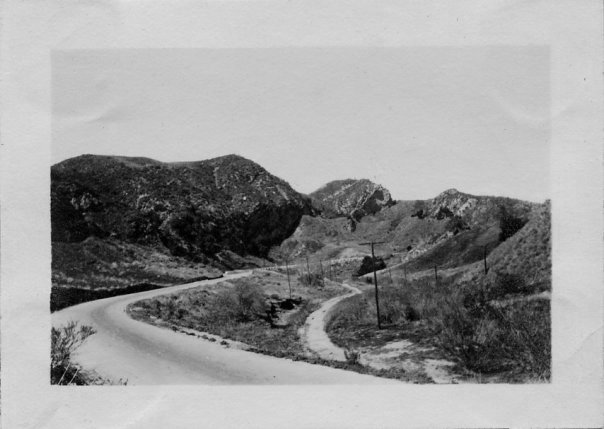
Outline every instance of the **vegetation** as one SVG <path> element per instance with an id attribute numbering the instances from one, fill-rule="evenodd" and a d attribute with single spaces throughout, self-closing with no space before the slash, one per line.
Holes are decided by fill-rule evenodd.
<path id="1" fill-rule="evenodd" d="M 193 335 L 191 329 L 199 332 L 198 336 L 211 341 L 220 341 L 206 333 L 245 344 L 248 350 L 277 357 L 334 367 L 389 378 L 395 378 L 413 382 L 430 382 L 424 374 L 406 373 L 399 371 L 371 369 L 360 364 L 358 351 L 348 349 L 346 362 L 324 360 L 308 353 L 303 344 L 299 331 L 309 315 L 319 307 L 321 302 L 346 292 L 339 284 L 328 281 L 320 288 L 296 280 L 292 280 L 294 299 L 285 298 L 288 288 L 285 276 L 275 273 L 259 273 L 252 276 L 201 288 L 184 291 L 171 295 L 140 301 L 130 305 L 128 309 L 129 314 L 136 319 Z M 229 343 L 225 341 L 221 345 L 228 347 Z"/>
<path id="2" fill-rule="evenodd" d="M 167 326 L 176 326 L 214 334 L 224 338 L 242 342 L 252 347 L 255 351 L 280 356 L 304 355 L 303 347 L 299 339 L 298 329 L 304 324 L 307 316 L 319 306 L 322 301 L 346 292 L 341 286 L 328 281 L 321 289 L 314 284 L 308 285 L 304 280 L 304 274 L 299 279 L 291 278 L 292 293 L 293 297 L 289 300 L 289 287 L 285 275 L 266 272 L 206 287 L 187 290 L 176 294 L 162 296 L 137 302 L 129 307 L 130 314 L 137 319 Z"/>
<path id="3" fill-rule="evenodd" d="M 324 285 L 324 278 L 321 274 L 317 273 L 303 273 L 299 275 L 298 280 L 300 283 L 306 286 L 323 287 Z"/>
<path id="4" fill-rule="evenodd" d="M 507 210 L 505 206 L 500 206 L 500 216 L 499 223 L 500 231 L 499 240 L 504 241 L 511 237 L 523 227 L 527 223 L 527 219 L 520 217 L 515 216 Z"/>
<path id="5" fill-rule="evenodd" d="M 60 328 L 52 328 L 51 333 L 51 368 L 50 372 L 51 384 L 58 385 L 126 384 L 126 381 L 120 380 L 116 383 L 108 379 L 102 377 L 91 371 L 85 370 L 79 365 L 73 362 L 72 357 L 73 353 L 86 341 L 86 339 L 95 333 L 92 327 L 85 325 L 78 326 L 77 322 L 72 321 Z"/>
<path id="6" fill-rule="evenodd" d="M 384 260 L 380 257 L 375 257 L 375 267 L 374 266 L 374 262 L 372 257 L 367 256 L 362 259 L 361 265 L 356 273 L 357 276 L 361 276 L 368 273 L 373 272 L 374 270 L 380 270 L 386 268 L 386 264 Z"/>
<path id="7" fill-rule="evenodd" d="M 175 257 L 166 252 L 155 251 L 147 247 L 123 242 L 113 239 L 102 239 L 90 237 L 83 241 L 76 243 L 54 242 L 52 246 L 52 268 L 51 311 L 56 311 L 69 306 L 96 299 L 149 290 L 165 286 L 218 277 L 222 274 L 218 269 L 182 258 Z"/>
<path id="8" fill-rule="evenodd" d="M 408 339 L 419 344 L 435 348 L 442 357 L 452 360 L 467 374 L 479 374 L 487 376 L 485 380 L 516 382 L 550 380 L 551 346 L 550 307 L 549 299 L 532 299 L 531 295 L 543 289 L 543 284 L 528 284 L 519 276 L 500 274 L 492 281 L 485 278 L 483 284 L 460 282 L 458 276 L 440 279 L 437 286 L 429 276 L 404 284 L 390 284 L 380 288 L 380 315 L 383 328 L 380 332 L 376 326 L 376 311 L 373 293 L 370 289 L 359 296 L 351 297 L 338 306 L 327 328 L 329 336 L 338 345 L 351 349 L 370 346 L 382 345 L 389 341 Z"/>
<path id="9" fill-rule="evenodd" d="M 272 245 L 277 245 L 293 233 L 302 215 L 311 212 L 310 201 L 292 189 L 288 183 L 272 175 L 256 163 L 236 155 L 229 155 L 204 161 L 183 163 L 164 163 L 150 159 L 112 156 L 83 155 L 51 166 L 51 208 L 52 242 L 76 243 L 93 236 L 103 239 L 111 237 L 124 242 L 143 245 L 157 250 L 166 249 L 174 256 L 182 256 L 194 260 L 201 255 L 211 257 L 223 250 L 230 250 L 242 255 L 247 254 L 264 257 Z"/>

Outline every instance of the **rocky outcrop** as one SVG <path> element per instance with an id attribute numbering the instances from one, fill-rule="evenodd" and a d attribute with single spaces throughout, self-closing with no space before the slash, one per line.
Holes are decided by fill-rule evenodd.
<path id="1" fill-rule="evenodd" d="M 329 218 L 338 217 L 347 217 L 356 222 L 365 216 L 377 213 L 384 208 L 395 204 L 391 197 L 390 192 L 385 188 L 366 179 L 357 180 L 353 179 L 347 179 L 330 182 L 318 190 L 310 194 L 313 205 L 324 216 Z"/>
<path id="2" fill-rule="evenodd" d="M 53 241 L 66 242 L 79 242 L 90 236 L 110 237 L 127 242 L 168 248 L 173 255 L 195 258 L 201 255 L 213 255 L 224 249 L 243 255 L 266 256 L 270 247 L 281 242 L 292 234 L 303 215 L 311 213 L 310 200 L 292 189 L 288 183 L 272 175 L 256 163 L 234 154 L 204 161 L 183 163 L 165 163 L 145 158 L 84 155 L 54 165 L 51 169 L 51 216 Z"/>
<path id="3" fill-rule="evenodd" d="M 529 215 L 539 204 L 504 197 L 476 196 L 460 192 L 455 189 L 448 189 L 432 199 L 421 201 L 417 201 L 413 216 L 420 219 L 429 218 L 439 220 L 452 218 L 452 222 L 469 227 L 489 223 L 498 222 L 503 210 L 517 217 L 528 220 Z"/>

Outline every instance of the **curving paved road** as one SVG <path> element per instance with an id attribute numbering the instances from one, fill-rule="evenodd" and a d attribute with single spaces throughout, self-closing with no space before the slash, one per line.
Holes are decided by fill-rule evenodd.
<path id="1" fill-rule="evenodd" d="M 94 327 L 97 333 L 90 337 L 74 356 L 74 360 L 87 369 L 93 369 L 103 376 L 115 379 L 127 379 L 129 384 L 374 384 L 397 383 L 395 381 L 322 366 L 276 358 L 235 349 L 224 348 L 218 344 L 157 327 L 131 319 L 125 312 L 127 305 L 139 300 L 198 286 L 249 275 L 250 271 L 230 274 L 221 279 L 210 280 L 94 301 L 67 308 L 52 314 L 52 325 L 57 327 L 74 320 Z"/>

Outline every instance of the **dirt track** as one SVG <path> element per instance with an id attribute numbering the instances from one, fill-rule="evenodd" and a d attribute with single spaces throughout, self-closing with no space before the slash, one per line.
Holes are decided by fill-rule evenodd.
<path id="1" fill-rule="evenodd" d="M 335 297 L 323 303 L 319 309 L 309 315 L 304 326 L 303 331 L 304 344 L 311 352 L 322 358 L 327 360 L 346 361 L 344 350 L 332 343 L 326 332 L 325 327 L 331 312 L 338 303 L 347 298 L 362 292 L 360 290 L 343 282 L 343 286 L 350 290 L 350 293 L 341 296 Z"/>

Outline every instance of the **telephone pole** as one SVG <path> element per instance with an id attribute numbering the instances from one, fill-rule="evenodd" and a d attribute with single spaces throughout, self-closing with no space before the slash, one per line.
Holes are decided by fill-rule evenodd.
<path id="1" fill-rule="evenodd" d="M 285 259 L 286 267 L 287 278 L 289 290 L 289 295 L 290 301 L 292 298 L 292 293 L 290 280 L 290 276 L 288 263 L 288 259 L 287 258 Z"/>
<path id="2" fill-rule="evenodd" d="M 371 242 L 360 243 L 360 245 L 371 245 L 371 249 L 372 263 L 374 282 L 376 307 L 377 319 L 378 329 L 381 329 L 380 312 L 379 305 L 378 286 L 375 261 L 374 246 L 377 244 L 382 244 L 386 242 L 375 242 L 371 241 Z"/>
<path id="3" fill-rule="evenodd" d="M 307 268 L 308 280 L 308 284 L 310 287 L 311 283 L 311 277 L 309 263 L 308 256 L 307 254 L 305 255 L 306 259 Z"/>
<path id="4" fill-rule="evenodd" d="M 484 270 L 485 276 L 488 272 L 487 259 L 487 245 L 483 246 L 483 250 L 484 266 Z"/>

